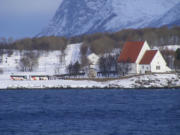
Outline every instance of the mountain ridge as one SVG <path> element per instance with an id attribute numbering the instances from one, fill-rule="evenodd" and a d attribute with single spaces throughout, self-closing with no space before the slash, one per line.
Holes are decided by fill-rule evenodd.
<path id="1" fill-rule="evenodd" d="M 154 23 L 153 21 L 158 21 L 162 17 L 180 2 L 180 0 L 151 0 L 152 1 L 146 0 L 120 0 L 122 1 L 116 0 L 80 0 L 76 1 L 72 0 L 63 0 L 60 5 L 53 18 L 47 27 L 42 30 L 38 35 L 38 37 L 43 36 L 48 36 L 52 35 L 57 36 L 63 36 L 70 37 L 85 34 L 100 32 L 115 32 L 122 29 L 133 28 L 140 28 L 147 27 Z"/>
<path id="2" fill-rule="evenodd" d="M 180 27 L 180 16 L 178 16 L 180 13 L 180 2 L 177 4 L 163 15 L 163 16 L 158 19 L 153 21 L 150 25 L 151 26 L 155 27 L 159 27 L 163 25 L 166 25 L 170 27 L 175 25 L 179 25 Z"/>

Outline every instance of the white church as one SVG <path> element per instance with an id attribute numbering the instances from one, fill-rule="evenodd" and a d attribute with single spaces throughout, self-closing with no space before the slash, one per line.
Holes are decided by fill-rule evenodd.
<path id="1" fill-rule="evenodd" d="M 169 72 L 172 70 L 167 66 L 166 62 L 163 57 L 159 50 L 151 50 L 146 40 L 143 42 L 126 42 L 123 47 L 122 51 L 118 59 L 118 63 L 121 64 L 128 64 L 130 68 L 130 69 L 128 72 L 128 74 L 137 74 L 154 73 L 160 73 Z"/>

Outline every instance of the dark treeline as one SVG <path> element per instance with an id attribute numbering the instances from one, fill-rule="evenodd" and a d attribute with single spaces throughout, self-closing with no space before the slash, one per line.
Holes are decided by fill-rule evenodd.
<path id="1" fill-rule="evenodd" d="M 158 28 L 154 28 L 134 29 L 130 29 L 122 30 L 118 32 L 114 33 L 99 33 L 91 35 L 86 35 L 72 38 L 71 40 L 74 42 L 79 42 L 83 41 L 84 44 L 82 45 L 86 46 L 90 46 L 91 50 L 97 54 L 100 54 L 106 52 L 110 52 L 115 48 L 122 48 L 123 44 L 127 41 L 143 41 L 147 40 L 150 46 L 156 46 L 171 45 L 180 44 L 180 27 L 177 27 L 169 28 L 165 26 L 164 27 Z"/>
<path id="2" fill-rule="evenodd" d="M 160 28 L 152 28 L 134 29 L 130 29 L 122 30 L 118 32 L 114 33 L 98 33 L 89 35 L 85 35 L 74 37 L 68 39 L 63 37 L 57 37 L 53 36 L 36 38 L 27 38 L 20 40 L 8 42 L 2 42 L 0 39 L 0 49 L 8 49 L 29 50 L 63 50 L 65 49 L 67 44 L 83 42 L 83 47 L 86 48 L 90 48 L 93 53 L 100 54 L 107 53 L 112 51 L 112 49 L 117 48 L 122 48 L 123 44 L 127 41 L 142 41 L 147 40 L 150 46 L 158 46 L 167 45 L 180 44 L 180 27 L 175 27 L 169 28 L 165 26 L 164 26 Z"/>
<path id="3" fill-rule="evenodd" d="M 26 50 L 64 50 L 66 48 L 67 44 L 67 39 L 63 37 L 60 37 L 51 36 L 47 37 L 33 38 L 27 38 L 19 40 L 13 41 L 14 42 L 9 42 L 3 38 L 4 39 L 3 41 L 5 42 L 2 42 L 2 40 L 0 40 L 1 41 L 0 43 L 0 49 L 9 49 Z"/>

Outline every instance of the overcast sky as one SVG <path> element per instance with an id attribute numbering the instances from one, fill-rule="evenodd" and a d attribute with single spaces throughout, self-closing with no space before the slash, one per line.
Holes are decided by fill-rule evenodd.
<path id="1" fill-rule="evenodd" d="M 52 18 L 55 12 L 59 6 L 62 0 L 0 0 L 0 37 L 12 37 L 16 39 L 27 37 L 32 37 L 39 33 L 42 29 L 44 27 L 45 27 Z"/>

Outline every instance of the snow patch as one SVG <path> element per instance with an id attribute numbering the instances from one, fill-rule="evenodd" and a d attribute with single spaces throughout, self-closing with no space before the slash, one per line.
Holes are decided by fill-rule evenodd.
<path id="1" fill-rule="evenodd" d="M 167 50 L 176 51 L 179 47 L 180 49 L 180 45 L 167 45 L 166 46 L 154 47 L 153 49 L 163 50 Z"/>

